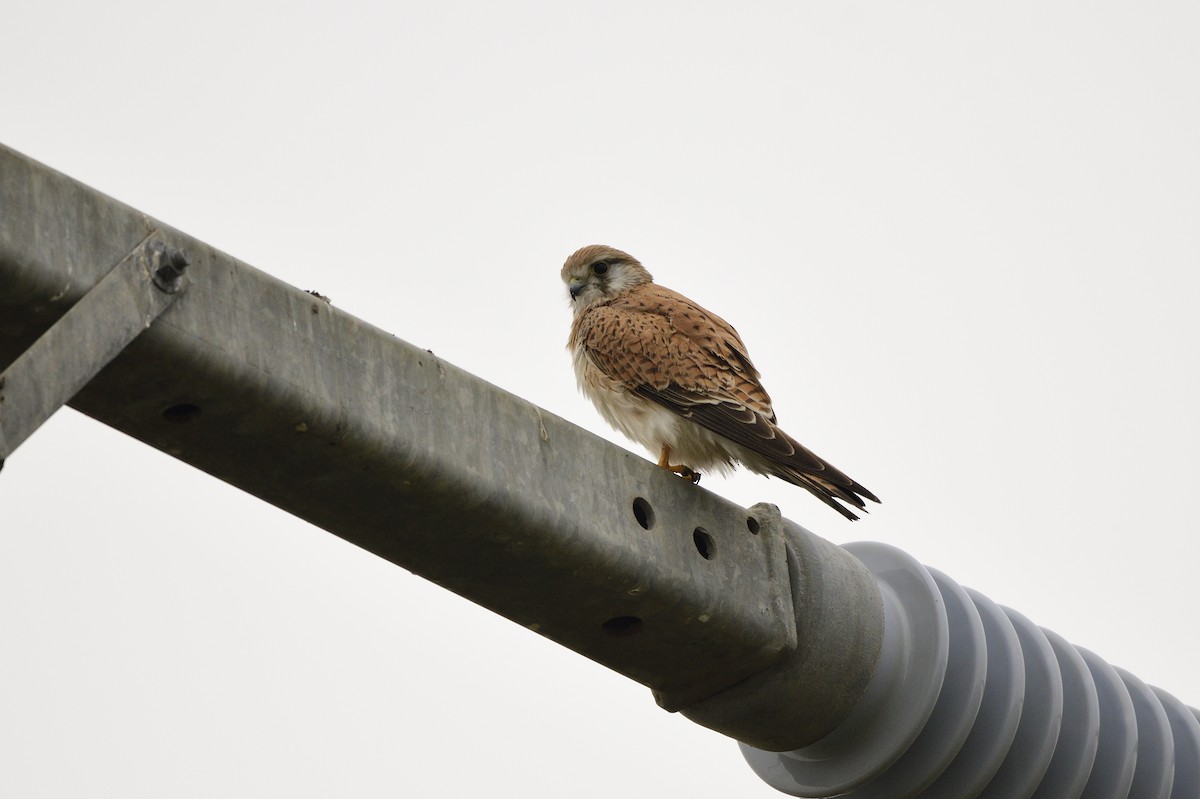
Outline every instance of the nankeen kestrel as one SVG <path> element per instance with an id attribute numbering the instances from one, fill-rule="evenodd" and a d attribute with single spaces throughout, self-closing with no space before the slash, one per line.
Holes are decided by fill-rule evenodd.
<path id="1" fill-rule="evenodd" d="M 738 462 L 756 473 L 775 476 L 804 488 L 849 519 L 859 518 L 837 500 L 864 510 L 863 498 L 879 502 L 871 492 L 801 445 L 779 428 L 770 400 L 737 332 L 727 322 L 684 296 L 654 283 L 651 274 L 634 257 L 606 245 L 585 246 L 569 257 L 560 272 L 572 299 L 574 316 L 568 343 L 580 389 L 614 428 L 659 455 L 659 466 L 696 481 L 700 470 L 728 471 Z"/>

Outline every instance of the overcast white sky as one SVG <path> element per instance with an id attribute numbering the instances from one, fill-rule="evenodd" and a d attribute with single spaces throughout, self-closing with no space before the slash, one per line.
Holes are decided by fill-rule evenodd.
<path id="1" fill-rule="evenodd" d="M 618 443 L 577 392 L 564 345 L 570 315 L 557 270 L 577 246 L 603 241 L 634 253 L 664 282 L 735 323 L 759 366 L 785 428 L 885 500 L 869 518 L 852 526 L 798 489 L 759 477 L 707 478 L 702 486 L 743 504 L 765 501 L 832 541 L 883 540 L 1199 707 L 1197 609 L 1200 287 L 1200 6 L 1193 2 L 626 3 L 82 2 L 6 0 L 0 18 L 0 141 L 195 236 Z M 28 441 L 0 474 L 0 795 L 36 797 L 771 796 L 729 740 L 657 709 L 646 689 L 68 409 Z"/>

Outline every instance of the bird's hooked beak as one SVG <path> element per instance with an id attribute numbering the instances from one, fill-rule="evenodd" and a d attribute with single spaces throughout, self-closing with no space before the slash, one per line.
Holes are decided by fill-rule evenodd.
<path id="1" fill-rule="evenodd" d="M 586 282 L 578 279 L 569 280 L 568 287 L 572 301 L 575 301 L 585 288 L 586 286 Z"/>

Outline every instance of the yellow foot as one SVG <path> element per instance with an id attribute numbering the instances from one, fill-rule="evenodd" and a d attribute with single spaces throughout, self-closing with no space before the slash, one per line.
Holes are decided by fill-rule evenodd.
<path id="1" fill-rule="evenodd" d="M 694 484 L 698 484 L 701 478 L 701 474 L 685 465 L 674 465 L 670 464 L 670 445 L 664 444 L 661 449 L 660 458 L 658 463 L 659 467 L 675 473 Z"/>
<path id="2" fill-rule="evenodd" d="M 694 484 L 699 484 L 702 474 L 684 465 L 671 465 L 666 467 L 670 471 L 675 473 Z"/>

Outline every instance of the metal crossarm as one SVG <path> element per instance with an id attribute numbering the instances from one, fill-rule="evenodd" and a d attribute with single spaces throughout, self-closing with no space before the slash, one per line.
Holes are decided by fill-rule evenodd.
<path id="1" fill-rule="evenodd" d="M 107 268 L 153 234 L 190 253 L 188 297 L 129 345 L 69 402 L 72 407 L 466 597 L 651 687 L 665 708 L 686 709 L 782 662 L 799 644 L 783 525 L 683 482 L 636 457 L 395 337 L 11 150 L 0 149 L 0 365 L 19 355 L 102 280 Z M 835 584 L 807 586 L 831 607 L 827 626 L 804 630 L 804 646 L 833 653 L 829 686 L 813 684 L 827 710 L 807 721 L 814 736 L 837 722 L 865 686 L 879 644 L 881 617 L 855 613 L 856 601 L 838 598 Z M 705 708 L 713 726 L 763 745 L 799 745 L 754 732 L 772 725 L 769 716 L 740 718 Z M 830 544 L 823 547 L 847 562 L 848 586 L 879 607 L 867 571 Z M 830 630 L 844 645 L 818 639 Z"/>

